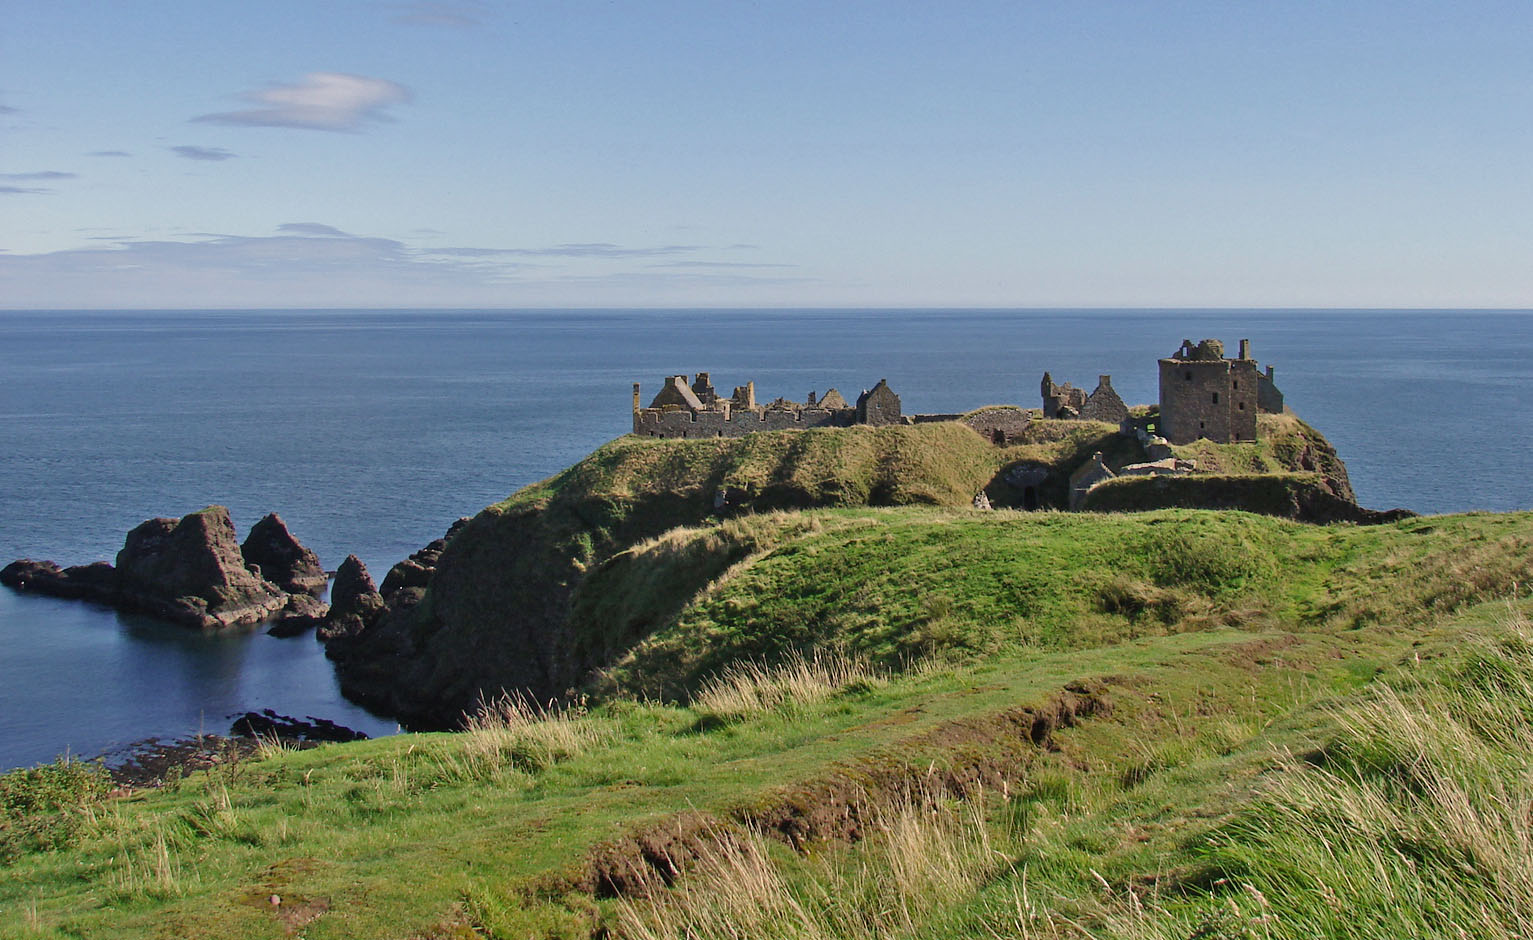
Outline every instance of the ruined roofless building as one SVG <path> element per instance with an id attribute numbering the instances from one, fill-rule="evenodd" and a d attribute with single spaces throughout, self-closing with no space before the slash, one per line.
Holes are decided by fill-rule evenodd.
<path id="1" fill-rule="evenodd" d="M 820 397 L 811 391 L 803 404 L 779 398 L 763 406 L 756 403 L 754 381 L 735 388 L 730 398 L 720 397 L 712 386 L 710 373 L 698 373 L 689 385 L 686 375 L 669 376 L 647 407 L 641 407 L 640 384 L 633 384 L 633 433 L 642 436 L 673 438 L 736 437 L 756 431 L 903 423 L 900 398 L 881 379 L 873 389 L 862 392 L 853 406 L 833 387 Z"/>
<path id="2" fill-rule="evenodd" d="M 1239 340 L 1239 356 L 1225 359 L 1222 342 L 1208 338 L 1195 345 L 1187 339 L 1171 357 L 1159 360 L 1160 435 L 1174 444 L 1188 444 L 1203 437 L 1218 444 L 1257 440 L 1257 413 L 1282 413 L 1284 405 L 1282 395 L 1274 383 L 1272 366 L 1268 366 L 1265 374 L 1259 373 L 1257 362 L 1251 357 L 1249 339 Z"/>
<path id="3" fill-rule="evenodd" d="M 1088 396 L 1084 390 L 1067 383 L 1060 385 L 1054 383 L 1050 373 L 1045 372 L 1041 381 L 1041 392 L 1043 403 L 1043 418 L 1048 419 L 1068 419 L 1101 421 L 1112 424 L 1120 424 L 1128 415 L 1128 407 L 1112 387 L 1110 375 L 1099 375 L 1098 387 Z"/>

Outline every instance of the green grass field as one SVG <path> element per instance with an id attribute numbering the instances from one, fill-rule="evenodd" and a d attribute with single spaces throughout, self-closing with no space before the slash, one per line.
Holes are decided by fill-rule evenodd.
<path id="1" fill-rule="evenodd" d="M 706 911 L 749 910 L 766 919 L 738 936 L 1383 936 L 1408 925 L 1399 919 L 1348 932 L 1342 913 L 1402 891 L 1439 892 L 1462 882 L 1465 894 L 1411 922 L 1423 935 L 1516 936 L 1516 881 L 1481 886 L 1478 872 L 1527 870 L 1517 845 L 1439 846 L 1409 827 L 1424 823 L 1412 756 L 1391 721 L 1412 707 L 1452 731 L 1441 743 L 1418 727 L 1415 744 L 1450 763 L 1483 738 L 1463 769 L 1471 807 L 1521 793 L 1521 722 L 1533 721 L 1525 625 L 1506 602 L 1533 573 L 1533 514 L 1457 515 L 1368 527 L 1316 527 L 1241 513 L 1029 514 L 914 506 L 769 513 L 690 526 L 637 544 L 594 565 L 573 602 L 578 630 L 648 631 L 566 711 L 503 702 L 462 733 L 413 735 L 242 759 L 162 789 L 106 798 L 75 768 L 4 777 L 0 935 L 24 937 L 326 937 L 723 936 Z M 1345 798 L 1391 808 L 1388 836 L 1405 853 L 1375 876 L 1419 881 L 1352 884 L 1347 857 L 1319 868 L 1315 847 L 1357 822 L 1311 811 L 1338 800 L 1319 786 L 1358 787 Z M 1493 719 L 1503 702 L 1474 691 L 1507 689 L 1505 735 Z"/>

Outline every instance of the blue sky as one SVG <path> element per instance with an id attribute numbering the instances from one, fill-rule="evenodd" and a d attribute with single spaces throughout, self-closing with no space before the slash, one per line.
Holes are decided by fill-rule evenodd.
<path id="1" fill-rule="evenodd" d="M 116 3 L 16 0 L 0 7 L 0 303 L 9 308 L 424 306 L 1533 306 L 1533 5 L 1520 2 L 898 2 L 373 2 L 366 0 Z"/>

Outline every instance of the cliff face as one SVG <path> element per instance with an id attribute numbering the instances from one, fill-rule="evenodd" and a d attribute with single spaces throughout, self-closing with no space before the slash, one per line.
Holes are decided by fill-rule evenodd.
<path id="1" fill-rule="evenodd" d="M 449 540 L 422 600 L 408 611 L 392 610 L 335 657 L 343 691 L 351 698 L 422 727 L 454 726 L 479 697 L 519 688 L 541 700 L 562 695 L 622 648 L 572 633 L 570 618 L 574 593 L 597 566 L 636 543 L 717 516 L 782 509 L 868 505 L 969 505 L 976 493 L 995 483 L 1007 454 L 960 424 L 763 433 L 739 439 L 683 440 L 624 438 L 605 446 L 575 466 L 480 513 Z M 625 634 L 643 633 L 643 625 L 632 625 Z"/>
<path id="2" fill-rule="evenodd" d="M 969 507 L 982 491 L 996 507 L 1024 506 L 1024 487 L 1009 481 L 1016 466 L 1036 468 L 1063 489 L 1063 482 L 1080 462 L 1101 451 L 1119 465 L 1142 458 L 1137 445 L 1106 425 L 1081 422 L 1034 422 L 1034 437 L 999 448 L 960 423 L 763 433 L 732 439 L 672 440 L 626 437 L 610 443 L 569 469 L 485 510 L 451 535 L 425 587 L 389 596 L 389 609 L 359 634 L 330 649 L 346 696 L 419 728 L 453 726 L 481 699 L 518 689 L 540 700 L 562 696 L 619 659 L 734 562 L 757 550 L 758 528 L 742 524 L 764 512 L 822 507 L 905 506 Z M 1351 489 L 1341 462 L 1322 436 L 1279 431 L 1260 454 L 1270 473 L 1314 469 L 1328 499 L 1350 504 Z M 677 540 L 691 556 L 652 565 L 664 552 L 629 550 L 671 530 L 739 516 L 741 522 L 707 542 Z M 1226 455 L 1251 471 L 1252 454 Z M 621 589 L 622 604 L 600 595 Z M 1037 488 L 1051 499 L 1049 483 Z"/>

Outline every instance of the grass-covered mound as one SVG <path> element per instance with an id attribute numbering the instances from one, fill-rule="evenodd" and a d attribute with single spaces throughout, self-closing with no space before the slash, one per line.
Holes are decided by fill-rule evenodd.
<path id="1" fill-rule="evenodd" d="M 601 675 L 595 688 L 663 698 L 685 697 L 710 675 L 743 658 L 773 663 L 787 656 L 834 648 L 892 670 L 934 655 L 953 659 L 1083 648 L 1145 636 L 1237 626 L 1304 630 L 1333 629 L 1384 620 L 1409 623 L 1494 596 L 1533 575 L 1525 518 L 1510 516 L 1449 517 L 1372 527 L 1316 527 L 1245 513 L 1173 511 L 1123 515 L 908 510 L 823 511 L 675 531 L 611 559 L 577 592 L 573 622 L 580 631 L 598 632 L 600 625 L 644 621 L 646 636 Z M 738 561 L 680 601 L 662 588 L 673 607 L 657 611 L 652 586 L 669 584 L 666 573 L 723 544 Z"/>
<path id="2" fill-rule="evenodd" d="M 678 440 L 625 437 L 606 445 L 578 464 L 485 510 L 452 538 L 420 607 L 363 637 L 342 659 L 339 671 L 346 694 L 424 726 L 452 726 L 480 698 L 508 689 L 523 689 L 540 699 L 559 696 L 578 684 L 591 669 L 606 665 L 673 608 L 729 564 L 753 550 L 748 540 L 696 548 L 688 563 L 651 576 L 668 580 L 648 594 L 661 609 L 577 630 L 569 620 L 577 591 L 590 573 L 619 552 L 680 526 L 695 526 L 714 516 L 836 506 L 966 506 L 983 490 L 1004 505 L 1011 490 L 999 477 L 1003 468 L 1021 459 L 1057 466 L 1059 480 L 1091 452 L 1131 447 L 1107 425 L 1059 421 L 1009 448 L 997 448 L 960 423 L 758 433 L 735 439 Z"/>
<path id="3" fill-rule="evenodd" d="M 813 508 L 968 507 L 980 491 L 998 508 L 1022 504 L 1025 493 L 1005 480 L 1008 469 L 1021 465 L 1048 470 L 1046 479 L 1025 495 L 1045 506 L 1064 506 L 1069 473 L 1097 452 L 1116 467 L 1145 459 L 1140 445 L 1104 423 L 1036 420 L 1007 447 L 997 447 L 961 423 L 771 432 L 730 439 L 676 440 L 626 437 L 610 443 L 567 470 L 487 509 L 452 538 L 421 605 L 387 621 L 342 651 L 339 672 L 347 695 L 423 727 L 452 727 L 479 699 L 518 689 L 546 701 L 586 684 L 592 671 L 613 666 L 644 637 L 668 624 L 688 601 L 740 562 L 776 547 L 803 522 L 770 515 Z M 1351 491 L 1328 443 L 1292 418 L 1268 421 L 1262 445 L 1232 445 L 1254 473 L 1254 459 L 1241 448 L 1261 447 L 1262 468 L 1289 456 L 1293 470 L 1313 463 L 1326 487 Z M 889 640 L 903 655 L 951 643 L 942 638 L 942 590 L 929 599 L 921 640 Z M 701 540 L 665 532 L 712 525 Z M 877 604 L 867 600 L 852 606 L 865 612 Z"/>
<path id="4" fill-rule="evenodd" d="M 681 555 L 698 538 L 757 539 L 763 546 L 688 602 L 649 643 L 674 642 L 685 670 L 697 667 L 695 635 L 736 644 L 755 631 L 791 639 L 866 590 L 882 601 L 838 622 L 829 649 L 793 656 L 796 640 L 733 663 L 673 705 L 618 695 L 596 705 L 551 711 L 501 702 L 461 733 L 414 735 L 231 761 L 166 788 L 103 800 L 100 786 L 74 770 L 7 779 L 0 789 L 0 937 L 608 937 L 762 935 L 789 937 L 1260 936 L 1268 910 L 1306 916 L 1281 935 L 1345 935 L 1346 912 L 1397 897 L 1443 898 L 1414 908 L 1426 934 L 1512 936 L 1472 924 L 1518 923 L 1519 820 L 1487 815 L 1503 795 L 1518 808 L 1533 663 L 1500 601 L 1533 574 L 1533 514 L 1447 516 L 1374 527 L 1315 527 L 1251 515 L 1178 511 L 1138 515 L 992 514 L 917 507 L 763 516 L 756 532 L 706 525 L 649 546 Z M 998 621 L 1004 630 L 976 656 L 960 645 L 896 671 L 895 624 L 929 623 L 935 612 L 960 635 Z M 1438 824 L 1460 805 L 1507 831 L 1484 843 Z M 1403 723 L 1369 725 L 1346 716 L 1395 696 L 1416 708 Z M 1357 796 L 1313 796 L 1328 774 Z M 1356 865 L 1376 842 L 1388 872 Z M 940 590 L 948 600 L 934 612 L 921 599 Z M 1321 868 L 1327 843 L 1347 852 Z M 1363 818 L 1376 826 L 1341 840 Z M 1317 802 L 1332 814 L 1306 822 Z"/>
<path id="5" fill-rule="evenodd" d="M 1177 476 L 1125 476 L 1101 482 L 1087 493 L 1082 506 L 1086 511 L 1111 512 L 1137 512 L 1167 508 L 1233 509 L 1314 523 L 1346 522 L 1364 524 L 1398 521 L 1414 514 L 1400 509 L 1383 511 L 1368 509 L 1336 495 L 1324 477 L 1316 472 L 1266 472 L 1237 474 L 1201 473 Z"/>

